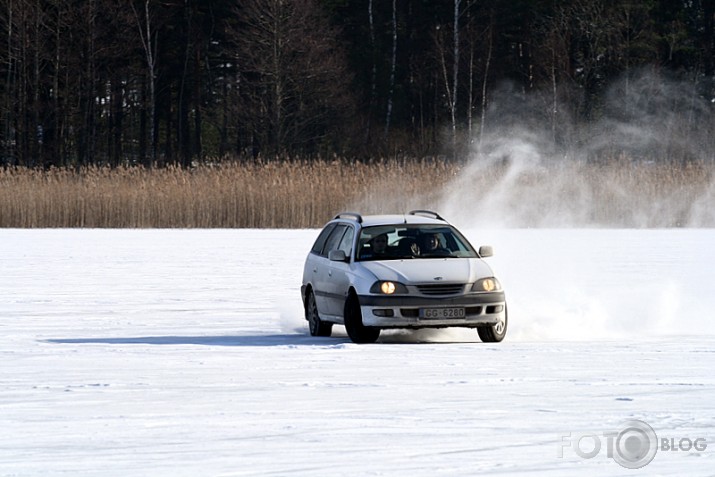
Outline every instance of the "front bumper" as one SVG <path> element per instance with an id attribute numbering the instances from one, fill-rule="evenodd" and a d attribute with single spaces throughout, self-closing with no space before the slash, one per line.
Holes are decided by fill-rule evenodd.
<path id="1" fill-rule="evenodd" d="M 475 327 L 487 325 L 494 325 L 506 319 L 506 307 L 505 296 L 502 291 L 492 293 L 475 293 L 446 297 L 436 297 L 403 295 L 399 296 L 369 295 L 359 295 L 363 325 L 384 328 L 430 328 L 453 327 Z M 433 310 L 440 308 L 464 308 L 464 316 L 449 318 L 431 318 L 421 317 L 420 310 L 428 309 Z"/>

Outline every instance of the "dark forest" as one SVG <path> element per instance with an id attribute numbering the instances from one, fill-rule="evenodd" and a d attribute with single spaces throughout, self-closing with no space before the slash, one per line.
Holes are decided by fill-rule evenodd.
<path id="1" fill-rule="evenodd" d="M 369 159 L 379 157 L 462 157 L 488 133 L 511 122 L 524 121 L 549 136 L 555 145 L 567 146 L 605 116 L 630 121 L 633 109 L 657 115 L 661 109 L 680 113 L 676 128 L 705 130 L 691 140 L 706 140 L 712 130 L 711 104 L 715 98 L 715 1 L 709 0 L 217 0 L 3 0 L 0 9 L 0 164 L 33 167 L 104 165 L 184 166 L 227 158 L 285 157 Z M 658 152 L 682 160 L 676 149 Z"/>

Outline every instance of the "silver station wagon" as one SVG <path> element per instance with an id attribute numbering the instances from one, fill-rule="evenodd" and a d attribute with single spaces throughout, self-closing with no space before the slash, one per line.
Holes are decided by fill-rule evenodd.
<path id="1" fill-rule="evenodd" d="M 507 332 L 507 309 L 504 292 L 489 266 L 482 258 L 492 256 L 491 246 L 482 246 L 476 251 L 459 231 L 436 213 L 424 210 L 415 210 L 403 215 L 384 215 L 364 216 L 350 212 L 341 213 L 325 225 L 309 252 L 304 268 L 301 293 L 310 332 L 314 336 L 330 336 L 334 324 L 344 325 L 351 340 L 356 343 L 371 343 L 377 340 L 382 329 L 461 327 L 476 328 L 483 342 L 501 342 Z"/>

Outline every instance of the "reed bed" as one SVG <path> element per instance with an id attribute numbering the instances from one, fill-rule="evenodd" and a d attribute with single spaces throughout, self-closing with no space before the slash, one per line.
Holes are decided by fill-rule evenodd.
<path id="1" fill-rule="evenodd" d="M 372 164 L 337 161 L 277 161 L 273 162 L 230 162 L 188 169 L 173 167 L 158 169 L 147 169 L 140 167 L 88 167 L 78 170 L 56 169 L 45 171 L 17 168 L 0 170 L 0 227 L 33 228 L 61 227 L 118 228 L 302 228 L 321 226 L 333 215 L 362 199 L 367 203 L 378 200 L 386 210 L 402 210 L 404 203 L 398 203 L 394 190 L 404 198 L 419 190 L 425 180 L 438 187 L 451 173 L 453 167 L 434 161 L 380 163 Z M 365 211 L 379 211 L 379 205 Z M 389 194 L 393 194 L 390 200 L 383 199 Z"/>
<path id="2" fill-rule="evenodd" d="M 35 170 L 22 168 L 0 169 L 0 227 L 29 228 L 312 228 L 321 226 L 339 211 L 352 210 L 368 213 L 400 212 L 417 208 L 478 211 L 486 207 L 501 207 L 500 213 L 515 215 L 511 225 L 527 226 L 552 225 L 538 219 L 549 214 L 569 215 L 577 225 L 650 226 L 715 226 L 713 174 L 715 167 L 705 164 L 637 164 L 622 160 L 596 164 L 579 163 L 520 168 L 508 163 L 492 164 L 458 163 L 434 159 L 366 162 L 289 160 L 259 162 L 225 162 L 188 169 L 173 167 L 154 169 L 136 167 Z M 659 220 L 646 220 L 654 214 L 659 214 Z"/>

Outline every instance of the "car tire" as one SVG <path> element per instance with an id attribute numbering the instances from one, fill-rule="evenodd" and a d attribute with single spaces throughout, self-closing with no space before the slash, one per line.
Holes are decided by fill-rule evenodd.
<path id="1" fill-rule="evenodd" d="M 480 338 L 482 342 L 501 342 L 504 338 L 506 334 L 507 330 L 508 320 L 508 313 L 505 306 L 504 321 L 493 325 L 482 326 L 478 327 L 478 333 Z"/>
<path id="2" fill-rule="evenodd" d="M 309 325 L 310 336 L 316 336 L 327 337 L 331 336 L 333 324 L 321 320 L 319 316 L 315 299 L 313 292 L 309 291 L 306 300 L 305 314 Z"/>
<path id="3" fill-rule="evenodd" d="M 380 328 L 370 327 L 364 325 L 362 321 L 362 316 L 358 298 L 354 295 L 350 295 L 345 305 L 344 318 L 345 327 L 348 335 L 353 342 L 359 344 L 366 344 L 376 342 L 380 334 Z"/>

